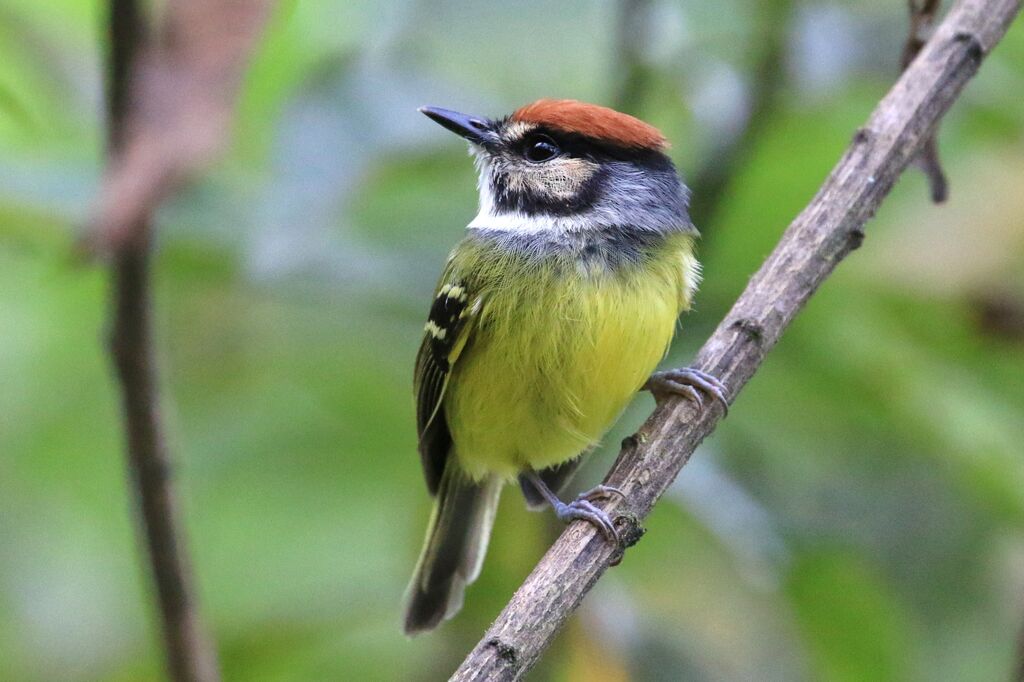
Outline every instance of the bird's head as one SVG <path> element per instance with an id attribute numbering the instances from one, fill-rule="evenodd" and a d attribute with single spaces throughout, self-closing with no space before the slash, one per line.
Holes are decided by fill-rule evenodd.
<path id="1" fill-rule="evenodd" d="M 439 124 L 469 141 L 479 169 L 480 212 L 470 224 L 470 228 L 525 231 L 564 230 L 572 231 L 608 227 L 623 227 L 656 232 L 693 230 L 687 213 L 688 194 L 666 152 L 668 142 L 656 128 L 631 116 L 603 107 L 571 100 L 542 100 L 524 106 L 506 118 L 492 119 L 426 106 L 419 110 Z"/>

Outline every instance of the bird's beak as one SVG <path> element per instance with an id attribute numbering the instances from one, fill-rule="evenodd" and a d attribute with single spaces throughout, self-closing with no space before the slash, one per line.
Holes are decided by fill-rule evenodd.
<path id="1" fill-rule="evenodd" d="M 484 117 L 465 114 L 437 107 L 423 106 L 418 110 L 440 125 L 473 143 L 483 146 L 487 144 L 494 136 L 492 121 Z"/>

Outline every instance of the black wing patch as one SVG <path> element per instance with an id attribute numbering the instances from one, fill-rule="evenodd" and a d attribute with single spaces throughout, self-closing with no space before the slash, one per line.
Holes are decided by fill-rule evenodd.
<path id="1" fill-rule="evenodd" d="M 452 442 L 443 410 L 442 401 L 451 366 L 465 342 L 464 336 L 468 333 L 467 323 L 470 318 L 470 294 L 462 284 L 444 284 L 438 291 L 430 311 L 416 365 L 417 422 L 419 439 L 419 449 L 428 489 L 432 495 L 437 491 Z"/>

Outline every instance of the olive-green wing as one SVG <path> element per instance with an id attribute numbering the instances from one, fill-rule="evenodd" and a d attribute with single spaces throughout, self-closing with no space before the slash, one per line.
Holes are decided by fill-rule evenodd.
<path id="1" fill-rule="evenodd" d="M 437 292 L 426 324 L 424 337 L 418 353 L 415 370 L 414 388 L 416 396 L 419 449 L 428 489 L 432 495 L 436 493 L 441 480 L 452 441 L 443 407 L 443 400 L 451 370 L 470 337 L 481 301 L 458 279 L 444 280 Z"/>

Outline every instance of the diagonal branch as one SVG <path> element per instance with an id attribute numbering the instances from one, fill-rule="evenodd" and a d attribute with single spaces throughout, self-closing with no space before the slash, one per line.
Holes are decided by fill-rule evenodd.
<path id="1" fill-rule="evenodd" d="M 963 0 L 954 7 L 928 43 L 873 112 L 812 201 L 792 223 L 777 246 L 697 356 L 695 366 L 724 380 L 734 396 L 749 380 L 801 308 L 842 259 L 861 244 L 865 234 L 863 229 L 906 166 L 916 157 L 942 117 L 977 70 L 984 56 L 997 44 L 1020 9 L 1020 0 Z M 455 680 L 519 680 L 537 661 L 559 629 L 618 554 L 589 524 L 577 522 L 569 526 L 533 571 L 451 679 Z M 621 508 L 619 521 L 635 530 L 687 462 L 697 445 L 711 432 L 721 417 L 721 407 L 698 412 L 688 401 L 676 400 L 660 405 L 635 436 L 628 439 L 605 482 L 626 491 L 629 515 Z"/>

